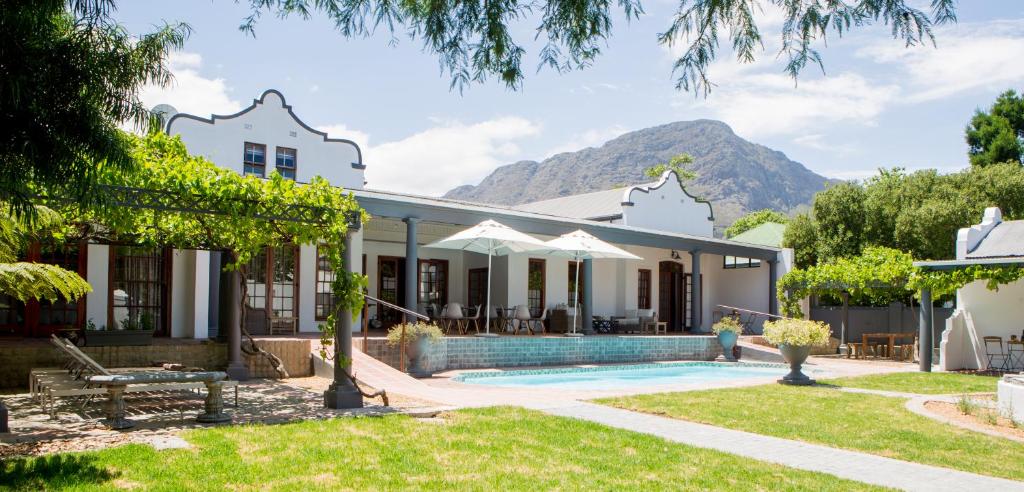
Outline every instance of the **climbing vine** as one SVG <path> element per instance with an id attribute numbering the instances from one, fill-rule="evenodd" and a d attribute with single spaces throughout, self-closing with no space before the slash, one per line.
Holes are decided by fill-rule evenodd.
<path id="1" fill-rule="evenodd" d="M 343 241 L 352 220 L 363 222 L 368 218 L 352 196 L 317 176 L 305 185 L 283 178 L 275 171 L 266 179 L 248 176 L 220 167 L 201 157 L 191 156 L 179 138 L 160 133 L 153 133 L 145 137 L 127 136 L 132 141 L 133 157 L 139 164 L 138 171 L 127 174 L 100 164 L 98 183 L 107 190 L 87 202 L 65 202 L 56 197 L 46 197 L 68 222 L 75 224 L 80 239 L 129 242 L 145 246 L 167 246 L 182 249 L 195 248 L 226 252 L 228 260 L 226 269 L 241 272 L 242 304 L 245 300 L 245 269 L 250 259 L 265 248 L 291 244 L 317 244 L 335 273 L 332 285 L 334 311 L 322 328 L 325 339 L 333 336 L 336 317 L 343 310 L 357 314 L 362 307 L 365 276 L 345 271 L 343 263 Z M 130 199 L 146 201 L 146 206 L 126 206 L 125 201 Z M 260 350 L 249 335 L 251 348 Z"/>
<path id="2" fill-rule="evenodd" d="M 803 269 L 795 269 L 782 276 L 777 283 L 780 307 L 784 315 L 792 317 L 803 317 L 799 301 L 811 295 L 827 295 L 838 296 L 844 291 L 853 296 L 880 298 L 897 291 L 911 293 L 918 298 L 920 289 L 929 288 L 935 298 L 950 294 L 974 281 L 985 281 L 987 289 L 998 290 L 998 286 L 1024 279 L 1024 268 L 1017 266 L 989 266 L 973 265 L 947 271 L 935 271 L 914 267 L 911 254 L 886 247 L 867 247 L 860 256 L 844 258 Z"/>

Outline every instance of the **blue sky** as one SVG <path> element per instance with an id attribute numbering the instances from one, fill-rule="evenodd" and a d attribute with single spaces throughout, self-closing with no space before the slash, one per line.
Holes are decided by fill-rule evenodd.
<path id="1" fill-rule="evenodd" d="M 142 96 L 147 104 L 170 103 L 180 111 L 203 115 L 231 113 L 246 106 L 267 88 L 280 89 L 302 120 L 337 137 L 355 139 L 363 148 L 370 187 L 437 195 L 459 184 L 475 183 L 499 165 L 523 159 L 541 160 L 555 153 L 596 145 L 627 131 L 680 120 L 711 118 L 727 122 L 740 136 L 781 151 L 815 171 L 830 177 L 863 178 L 882 165 L 953 170 L 967 166 L 963 129 L 975 108 L 986 106 L 1006 88 L 1024 89 L 1024 3 L 1012 0 L 961 1 L 958 24 L 937 30 L 938 47 L 905 48 L 882 27 L 865 28 L 821 47 L 827 73 L 808 68 L 796 87 L 782 72 L 783 64 L 775 59 L 779 16 L 768 10 L 761 17 L 765 49 L 755 64 L 738 64 L 724 44 L 711 74 L 717 86 L 707 99 L 675 90 L 671 72 L 674 51 L 658 45 L 655 36 L 667 26 L 675 4 L 665 0 L 644 1 L 645 15 L 629 23 L 620 18 L 602 56 L 588 70 L 559 74 L 547 69 L 535 74 L 537 46 L 527 42 L 527 78 L 521 91 L 511 92 L 495 79 L 461 93 L 449 90 L 449 77 L 440 72 L 436 56 L 422 51 L 420 43 L 399 35 L 393 45 L 386 31 L 365 39 L 344 39 L 324 17 L 279 19 L 267 15 L 258 23 L 255 39 L 236 29 L 247 12 L 245 2 L 184 0 L 172 2 L 121 0 L 117 18 L 136 34 L 163 20 L 189 22 L 194 34 L 171 61 L 177 82 L 170 88 L 147 88 Z M 532 40 L 533 21 L 517 26 L 519 40 Z"/>

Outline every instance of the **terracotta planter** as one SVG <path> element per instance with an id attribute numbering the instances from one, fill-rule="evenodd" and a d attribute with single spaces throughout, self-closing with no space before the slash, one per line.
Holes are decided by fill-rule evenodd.
<path id="1" fill-rule="evenodd" d="M 738 337 L 738 333 L 733 331 L 723 331 L 717 334 L 717 338 L 723 350 L 722 356 L 717 360 L 731 362 L 736 362 L 734 350 Z"/>
<path id="2" fill-rule="evenodd" d="M 406 355 L 408 359 L 407 371 L 412 377 L 422 378 L 431 377 L 434 372 L 427 367 L 427 360 L 429 352 L 429 348 L 432 344 L 429 337 L 422 336 L 411 339 L 407 344 L 406 349 Z"/>
<path id="3" fill-rule="evenodd" d="M 809 355 L 811 346 L 800 346 L 780 345 L 779 349 L 786 362 L 790 365 L 790 372 L 781 379 L 777 381 L 782 384 L 797 385 L 811 385 L 816 382 L 801 372 L 802 365 Z"/>

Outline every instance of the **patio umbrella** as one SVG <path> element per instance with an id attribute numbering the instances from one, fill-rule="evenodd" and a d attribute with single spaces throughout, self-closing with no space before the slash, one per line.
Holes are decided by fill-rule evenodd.
<path id="1" fill-rule="evenodd" d="M 571 257 L 577 263 L 573 303 L 574 309 L 572 334 L 576 333 L 576 324 L 579 308 L 578 304 L 579 278 L 580 261 L 586 259 L 622 259 L 643 260 L 641 258 L 595 237 L 581 230 L 577 230 L 546 242 L 551 254 Z"/>
<path id="2" fill-rule="evenodd" d="M 425 247 L 469 251 L 488 255 L 488 270 L 486 304 L 486 334 L 489 335 L 491 271 L 492 256 L 505 254 L 544 250 L 551 248 L 543 242 L 530 236 L 510 228 L 493 220 L 486 220 L 477 225 L 448 237 L 427 245 Z"/>

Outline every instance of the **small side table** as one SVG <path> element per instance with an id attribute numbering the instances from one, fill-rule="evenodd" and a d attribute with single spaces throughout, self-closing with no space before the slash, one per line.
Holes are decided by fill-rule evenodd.
<path id="1" fill-rule="evenodd" d="M 654 335 L 661 333 L 667 334 L 667 322 L 663 321 L 658 321 L 653 323 L 654 325 Z"/>

